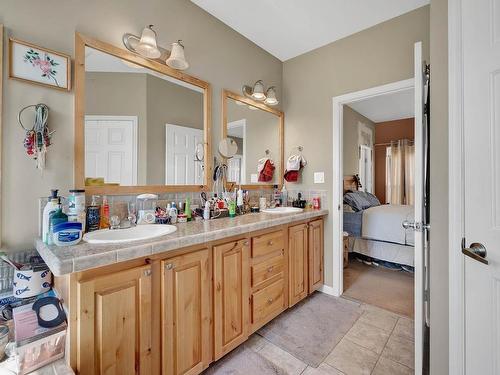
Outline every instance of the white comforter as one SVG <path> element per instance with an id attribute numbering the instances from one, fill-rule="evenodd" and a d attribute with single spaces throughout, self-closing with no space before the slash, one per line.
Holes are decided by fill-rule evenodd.
<path id="1" fill-rule="evenodd" d="M 364 238 L 401 244 L 406 245 L 414 246 L 414 233 L 411 229 L 406 230 L 401 226 L 404 220 L 413 221 L 414 215 L 414 207 L 407 205 L 381 205 L 369 208 L 363 211 L 362 220 L 362 237 Z"/>

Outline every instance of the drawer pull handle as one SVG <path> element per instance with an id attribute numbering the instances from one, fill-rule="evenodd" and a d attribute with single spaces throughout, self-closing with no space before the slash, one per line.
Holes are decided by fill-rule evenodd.
<path id="1" fill-rule="evenodd" d="M 268 302 L 268 304 L 274 303 L 272 302 L 274 301 L 273 298 L 269 298 L 267 302 Z"/>
<path id="2" fill-rule="evenodd" d="M 269 240 L 268 243 L 269 246 L 272 246 L 273 245 L 273 241 L 271 240 Z"/>
<path id="3" fill-rule="evenodd" d="M 270 273 L 274 270 L 274 266 L 270 266 L 267 270 L 268 273 Z"/>
<path id="4" fill-rule="evenodd" d="M 169 270 L 173 269 L 173 264 L 171 263 L 167 264 L 166 263 L 165 267 L 168 271 Z"/>

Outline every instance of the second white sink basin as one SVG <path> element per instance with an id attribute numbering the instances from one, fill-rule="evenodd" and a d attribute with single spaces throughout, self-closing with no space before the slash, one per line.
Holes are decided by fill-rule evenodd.
<path id="1" fill-rule="evenodd" d="M 119 243 L 151 239 L 172 233 L 176 231 L 177 227 L 173 225 L 151 224 L 149 225 L 140 225 L 125 229 L 107 230 L 109 229 L 100 230 L 87 233 L 82 237 L 84 241 L 91 244 L 104 244 Z"/>
<path id="2" fill-rule="evenodd" d="M 292 207 L 274 207 L 276 208 L 271 208 L 262 210 L 261 212 L 266 213 L 277 214 L 292 213 L 296 213 L 301 212 L 304 210 L 302 208 Z"/>

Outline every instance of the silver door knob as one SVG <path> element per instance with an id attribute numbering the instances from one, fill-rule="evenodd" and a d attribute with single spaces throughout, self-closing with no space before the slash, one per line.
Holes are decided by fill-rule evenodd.
<path id="1" fill-rule="evenodd" d="M 488 260 L 486 259 L 487 253 L 486 249 L 484 245 L 480 243 L 472 243 L 469 247 L 465 247 L 465 239 L 463 239 L 462 244 L 462 252 L 463 254 L 468 256 L 475 260 L 487 265 L 489 264 Z"/>
<path id="2" fill-rule="evenodd" d="M 407 220 L 406 220 L 402 222 L 402 225 L 404 229 L 415 229 L 415 224 L 414 222 L 410 222 Z"/>

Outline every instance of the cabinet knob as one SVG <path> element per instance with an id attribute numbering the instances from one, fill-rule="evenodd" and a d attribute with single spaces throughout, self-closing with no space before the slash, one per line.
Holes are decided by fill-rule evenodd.
<path id="1" fill-rule="evenodd" d="M 273 241 L 271 240 L 269 240 L 268 243 L 269 246 L 273 245 Z"/>
<path id="2" fill-rule="evenodd" d="M 172 270 L 174 266 L 173 265 L 172 263 L 169 263 L 165 265 L 165 269 L 170 270 Z"/>
<path id="3" fill-rule="evenodd" d="M 270 266 L 267 270 L 268 273 L 271 273 L 273 271 L 274 267 L 275 266 Z"/>
<path id="4" fill-rule="evenodd" d="M 145 275 L 143 276 L 151 276 L 151 270 L 149 269 L 145 270 L 144 270 L 143 274 Z"/>
<path id="5" fill-rule="evenodd" d="M 244 243 L 245 246 L 248 246 L 249 244 L 248 240 L 247 242 L 246 240 Z"/>
<path id="6" fill-rule="evenodd" d="M 267 302 L 269 303 L 267 304 L 270 304 L 274 301 L 273 298 L 269 298 Z"/>

